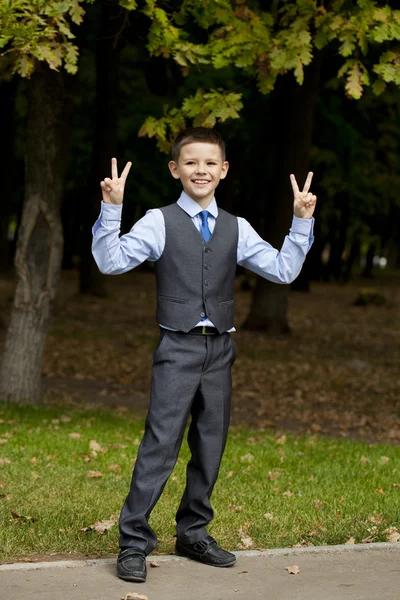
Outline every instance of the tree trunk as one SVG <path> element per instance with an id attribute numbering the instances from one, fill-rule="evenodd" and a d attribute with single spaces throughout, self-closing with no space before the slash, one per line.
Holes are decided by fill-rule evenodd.
<path id="1" fill-rule="evenodd" d="M 13 112 L 17 82 L 17 78 L 15 77 L 9 81 L 0 81 L 0 115 L 2 138 L 7 142 L 0 144 L 0 163 L 2 166 L 2 170 L 5 175 L 2 184 L 2 193 L 3 199 L 0 217 L 0 272 L 6 271 L 9 266 L 9 243 L 8 236 L 10 213 L 10 204 L 15 182 L 15 158 L 14 143 L 15 137 Z"/>
<path id="2" fill-rule="evenodd" d="M 118 37 L 124 26 L 126 15 L 126 11 L 119 6 L 118 0 L 109 0 L 102 5 L 101 25 L 96 45 L 96 107 L 95 126 L 93 142 L 92 165 L 88 194 L 82 202 L 81 252 L 80 265 L 80 292 L 103 297 L 107 295 L 105 283 L 105 276 L 99 272 L 91 253 L 92 234 L 92 227 L 99 214 L 101 195 L 100 181 L 106 177 L 111 177 L 111 158 L 117 155 L 118 106 L 119 94 L 119 72 L 118 68 L 120 45 Z M 120 173 L 122 165 L 118 165 Z"/>
<path id="3" fill-rule="evenodd" d="M 371 242 L 368 248 L 366 256 L 366 262 L 363 271 L 361 275 L 364 278 L 373 278 L 373 266 L 374 268 L 373 260 L 376 253 L 376 242 L 374 241 L 372 242 Z"/>
<path id="4" fill-rule="evenodd" d="M 28 115 L 25 148 L 25 196 L 18 238 L 15 262 L 18 280 L 0 371 L 0 398 L 16 403 L 39 403 L 41 396 L 41 370 L 42 358 L 51 311 L 59 280 L 63 241 L 60 214 L 60 208 L 65 178 L 72 106 L 72 99 L 66 84 L 71 80 L 63 73 L 56 73 L 45 66 L 39 65 L 31 80 L 29 90 Z"/>
<path id="5" fill-rule="evenodd" d="M 310 66 L 305 69 L 304 84 L 300 87 L 290 75 L 286 75 L 278 84 L 275 93 L 275 129 L 274 133 L 276 153 L 276 166 L 272 192 L 265 216 L 266 230 L 262 232 L 270 243 L 279 249 L 290 225 L 293 212 L 292 196 L 289 175 L 294 172 L 300 188 L 304 183 L 309 167 L 309 158 L 311 146 L 313 118 L 322 59 L 322 52 L 317 52 Z M 289 332 L 287 317 L 287 297 L 290 287 L 286 285 L 277 285 L 259 277 L 254 295 L 250 313 L 244 326 L 248 329 L 264 331 L 275 335 Z"/>

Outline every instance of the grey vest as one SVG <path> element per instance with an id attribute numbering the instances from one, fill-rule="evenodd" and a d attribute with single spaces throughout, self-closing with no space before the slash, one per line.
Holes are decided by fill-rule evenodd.
<path id="1" fill-rule="evenodd" d="M 233 326 L 234 304 L 234 282 L 237 260 L 238 226 L 237 218 L 222 209 L 219 210 L 213 234 L 206 244 L 190 217 L 178 204 L 174 203 L 161 209 L 165 220 L 166 236 L 165 248 L 159 260 L 155 262 L 155 268 L 157 288 L 157 305 L 156 318 L 158 323 L 186 333 L 207 315 L 221 334 Z"/>

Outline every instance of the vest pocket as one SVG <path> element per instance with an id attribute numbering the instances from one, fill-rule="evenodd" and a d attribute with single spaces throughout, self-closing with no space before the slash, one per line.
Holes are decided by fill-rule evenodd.
<path id="1" fill-rule="evenodd" d="M 233 304 L 234 300 L 232 298 L 231 300 L 227 300 L 225 301 L 219 302 L 219 306 L 230 305 L 228 304 Z"/>
<path id="2" fill-rule="evenodd" d="M 158 296 L 160 300 L 164 300 L 168 302 L 171 302 L 183 304 L 188 304 L 188 300 L 172 297 L 170 296 L 160 295 Z"/>

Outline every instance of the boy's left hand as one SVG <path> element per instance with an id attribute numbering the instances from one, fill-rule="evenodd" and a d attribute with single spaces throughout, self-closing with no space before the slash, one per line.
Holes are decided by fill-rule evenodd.
<path id="1" fill-rule="evenodd" d="M 310 192 L 309 191 L 313 175 L 313 173 L 309 172 L 302 191 L 300 192 L 294 175 L 290 174 L 290 178 L 294 195 L 294 215 L 297 217 L 310 219 L 313 215 L 315 208 L 317 197 Z"/>

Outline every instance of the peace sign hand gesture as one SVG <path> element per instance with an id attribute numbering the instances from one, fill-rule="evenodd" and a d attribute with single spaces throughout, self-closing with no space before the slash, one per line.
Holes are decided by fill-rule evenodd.
<path id="1" fill-rule="evenodd" d="M 305 183 L 302 192 L 300 192 L 294 175 L 292 173 L 290 176 L 291 183 L 294 195 L 294 215 L 297 217 L 310 219 L 314 213 L 317 197 L 310 192 L 309 191 L 313 175 L 313 173 L 309 172 Z"/>
<path id="2" fill-rule="evenodd" d="M 117 161 L 116 158 L 112 158 L 111 163 L 112 179 L 108 178 L 108 177 L 101 181 L 100 185 L 102 189 L 102 197 L 104 202 L 110 204 L 114 204 L 118 205 L 123 203 L 123 199 L 125 183 L 132 164 L 131 161 L 127 163 L 120 177 L 118 177 Z"/>

